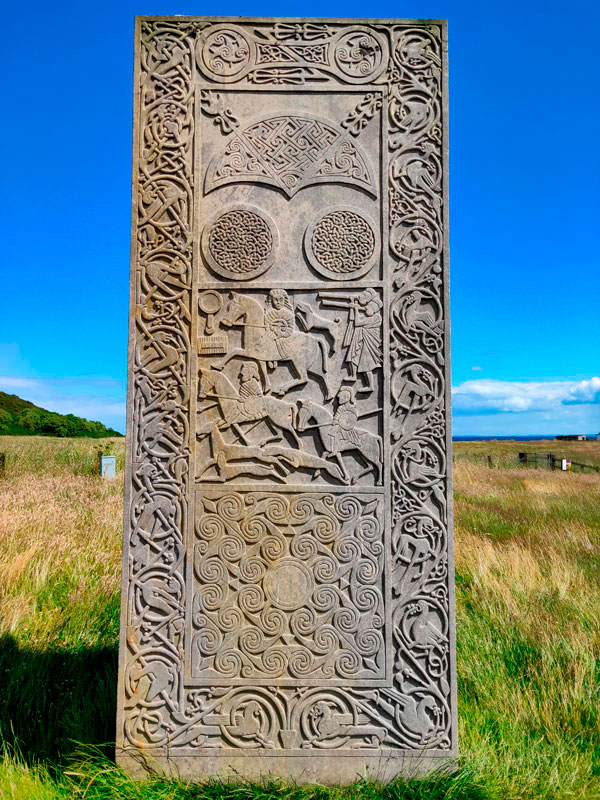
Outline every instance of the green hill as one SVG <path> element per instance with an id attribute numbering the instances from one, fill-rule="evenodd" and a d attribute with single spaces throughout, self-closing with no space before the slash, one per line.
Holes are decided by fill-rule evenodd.
<path id="1" fill-rule="evenodd" d="M 70 414 L 64 415 L 49 411 L 40 407 L 13 394 L 9 394 L 0 391 L 0 435 L 40 435 L 62 437 L 89 437 L 93 438 L 118 437 L 123 435 L 97 421 L 92 421 Z"/>

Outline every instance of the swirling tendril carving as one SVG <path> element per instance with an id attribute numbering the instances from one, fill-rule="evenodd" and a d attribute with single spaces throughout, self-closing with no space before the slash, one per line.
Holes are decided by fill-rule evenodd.
<path id="1" fill-rule="evenodd" d="M 201 749 L 318 752 L 332 750 L 389 754 L 395 750 L 446 753 L 457 746 L 452 711 L 452 646 L 446 402 L 447 353 L 444 252 L 442 35 L 437 24 L 258 23 L 231 26 L 220 22 L 155 19 L 141 22 L 138 80 L 132 308 L 132 370 L 126 523 L 126 580 L 119 744 L 149 752 L 193 754 Z M 316 490 L 290 494 L 222 491 L 201 499 L 201 513 L 191 505 L 190 450 L 194 191 L 200 190 L 202 176 L 194 175 L 195 97 L 223 134 L 235 138 L 240 123 L 219 93 L 224 83 L 249 89 L 294 84 L 310 89 L 359 87 L 363 98 L 341 126 L 349 138 L 368 131 L 381 101 L 386 109 L 388 153 L 382 168 L 387 176 L 389 307 L 387 311 L 390 362 L 389 477 L 391 504 L 388 542 L 380 494 L 335 495 Z M 255 154 L 232 147 L 232 155 L 248 173 L 256 174 Z M 212 680 L 189 683 L 187 669 Z M 337 165 L 321 164 L 325 173 Z"/>

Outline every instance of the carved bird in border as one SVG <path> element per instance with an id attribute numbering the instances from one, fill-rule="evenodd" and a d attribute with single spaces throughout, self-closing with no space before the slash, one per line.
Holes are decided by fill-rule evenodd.
<path id="1" fill-rule="evenodd" d="M 418 614 L 411 627 L 411 635 L 414 642 L 423 647 L 438 647 L 447 644 L 448 640 L 446 636 L 434 625 L 428 605 L 424 601 L 420 601 L 417 605 Z"/>

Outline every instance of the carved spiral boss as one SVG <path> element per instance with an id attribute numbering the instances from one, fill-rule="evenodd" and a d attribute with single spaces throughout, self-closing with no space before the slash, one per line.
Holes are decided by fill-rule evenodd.
<path id="1" fill-rule="evenodd" d="M 436 759 L 456 752 L 449 497 L 447 399 L 444 203 L 444 27 L 434 22 L 217 21 L 183 18 L 138 19 L 139 55 L 137 71 L 134 241 L 132 271 L 129 417 L 122 635 L 119 687 L 118 758 L 130 771 L 137 769 L 128 751 L 144 751 L 166 767 L 179 758 L 200 776 L 205 755 L 228 764 L 237 752 L 287 760 L 268 763 L 271 773 L 335 751 L 342 780 L 351 780 L 358 770 L 342 764 L 396 764 L 399 772 L 407 755 Z M 304 443 L 318 440 L 319 423 L 300 430 L 297 419 L 311 411 L 302 388 L 281 398 L 260 389 L 262 377 L 249 368 L 233 411 L 217 425 L 215 410 L 199 432 L 196 411 L 216 402 L 217 359 L 228 355 L 229 339 L 220 321 L 238 300 L 227 283 L 267 278 L 278 257 L 277 228 L 262 206 L 225 204 L 207 225 L 198 247 L 194 211 L 205 192 L 223 192 L 240 171 L 239 179 L 293 203 L 318 182 L 340 183 L 345 156 L 352 165 L 344 191 L 350 207 L 318 207 L 303 243 L 315 288 L 341 279 L 350 299 L 338 316 L 293 300 L 264 311 L 252 363 L 264 364 L 264 376 L 293 356 L 300 343 L 299 314 L 312 335 L 330 343 L 329 358 L 347 359 L 345 406 L 336 419 L 337 444 L 315 456 Z M 286 162 L 279 160 L 276 114 L 255 123 L 237 120 L 232 90 L 280 92 L 296 116 L 285 137 Z M 374 424 L 356 418 L 364 393 L 385 387 L 376 419 L 386 433 L 381 459 L 366 460 L 367 479 L 354 490 L 348 478 L 352 458 L 379 446 Z M 346 119 L 314 123 L 293 108 L 294 86 L 322 100 L 327 92 L 353 99 Z M 264 443 L 251 463 L 240 460 L 234 425 L 250 431 L 252 415 L 276 421 L 276 443 Z M 222 300 L 205 310 L 196 293 L 203 260 L 223 284 Z M 200 125 L 223 137 L 209 182 L 200 159 Z M 380 124 L 385 128 L 381 183 L 377 188 L 366 134 Z M 200 433 L 212 443 L 214 464 L 203 473 L 193 461 Z M 301 131 L 326 136 L 317 157 Z M 301 488 L 285 486 L 300 471 L 313 477 Z M 312 775 L 332 775 L 325 757 Z M 386 208 L 385 237 L 374 220 Z M 254 291 L 264 309 L 269 288 Z M 357 320 L 375 320 L 359 336 Z M 381 211 L 364 214 L 367 198 Z M 334 451 L 342 441 L 356 456 Z M 360 379 L 375 374 L 374 388 Z"/>

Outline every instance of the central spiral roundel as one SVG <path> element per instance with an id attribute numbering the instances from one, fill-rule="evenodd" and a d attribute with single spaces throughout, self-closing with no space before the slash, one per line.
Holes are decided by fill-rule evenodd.
<path id="1" fill-rule="evenodd" d="M 313 587 L 313 577 L 305 565 L 295 559 L 282 559 L 277 565 L 270 568 L 263 581 L 263 587 L 267 596 L 275 606 L 288 611 L 297 609 L 308 601 Z"/>
<path id="2" fill-rule="evenodd" d="M 377 255 L 377 237 L 374 225 L 358 211 L 350 208 L 340 208 L 328 212 L 310 225 L 305 234 L 305 248 L 309 259 L 314 268 L 326 277 L 338 280 L 346 280 L 358 278 L 367 272 L 372 266 Z"/>
<path id="3" fill-rule="evenodd" d="M 234 206 L 219 215 L 204 229 L 202 240 L 203 252 L 208 263 L 215 272 L 224 277 L 236 280 L 249 280 L 265 272 L 273 263 L 277 241 L 276 226 L 265 213 L 256 208 L 247 206 Z"/>

